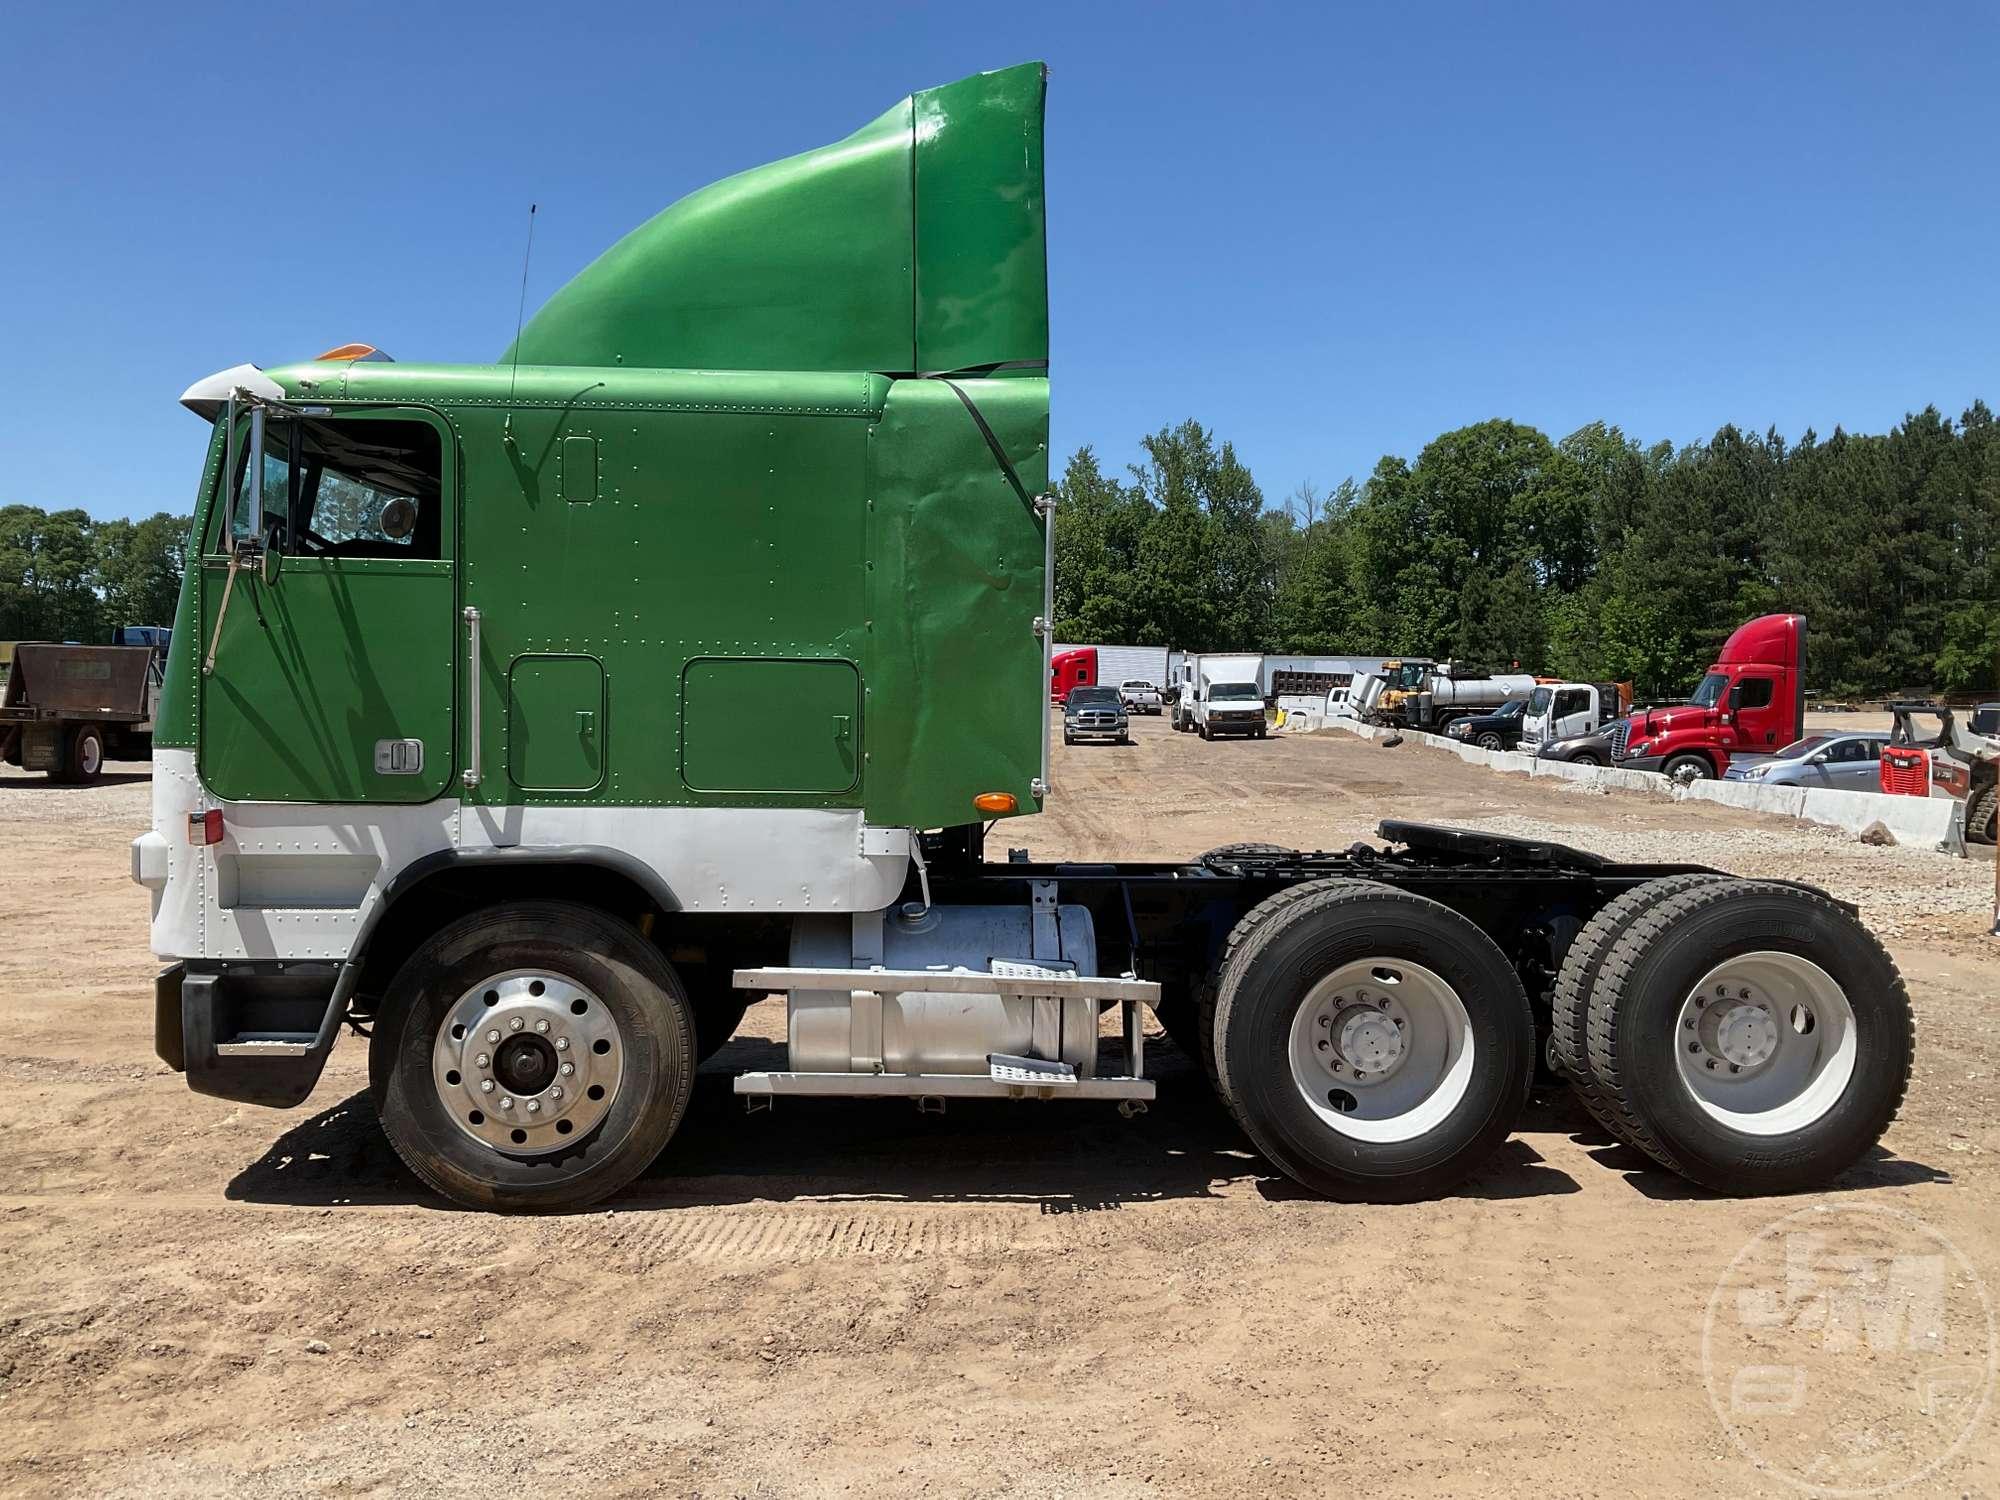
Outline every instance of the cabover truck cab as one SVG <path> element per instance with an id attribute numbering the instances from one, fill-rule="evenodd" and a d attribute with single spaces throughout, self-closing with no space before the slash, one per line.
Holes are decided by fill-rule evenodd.
<path id="1" fill-rule="evenodd" d="M 1806 620 L 1801 614 L 1776 614 L 1759 617 L 1740 626 L 1727 638 L 1715 663 L 1710 666 L 1685 705 L 1638 710 L 1612 729 L 1613 764 L 1623 769 L 1658 771 L 1680 782 L 1718 778 L 1727 767 L 1732 753 L 1769 754 L 1799 738 L 1803 732 Z"/>
<path id="2" fill-rule="evenodd" d="M 1621 717 L 1630 706 L 1629 684 L 1553 682 L 1537 684 L 1527 697 L 1519 745 L 1524 752 L 1533 754 L 1545 743 L 1593 733 L 1611 720 Z"/>
<path id="3" fill-rule="evenodd" d="M 1398 1199 L 1446 1191 L 1510 1133 L 1544 1050 L 1589 1106 L 1674 1170 L 1728 1190 L 1788 1190 L 1845 1169 L 1887 1124 L 1910 1068 L 1907 1006 L 1889 958 L 1846 910 L 1818 893 L 1685 867 L 1626 865 L 1549 844 L 1387 823 L 1382 844 L 1320 854 L 1245 843 L 1166 863 L 986 861 L 985 828 L 1046 801 L 1052 543 L 1042 156 L 1044 70 L 1029 64 L 912 95 L 845 140 L 697 191 L 626 237 L 559 291 L 491 367 L 394 363 L 357 344 L 266 370 L 245 364 L 196 383 L 182 400 L 212 427 L 158 718 L 152 823 L 131 854 L 152 905 L 157 1051 L 201 1093 L 283 1108 L 304 1102 L 344 1027 L 367 1034 L 371 1098 L 390 1143 L 419 1178 L 458 1203 L 524 1211 L 579 1206 L 630 1183 L 676 1132 L 695 1073 L 760 996 L 784 996 L 787 1035 L 775 1063 L 732 1080 L 753 1110 L 799 1096 L 1146 1104 L 1149 1021 L 1200 1060 L 1233 1118 L 1273 1167 L 1324 1193 Z"/>

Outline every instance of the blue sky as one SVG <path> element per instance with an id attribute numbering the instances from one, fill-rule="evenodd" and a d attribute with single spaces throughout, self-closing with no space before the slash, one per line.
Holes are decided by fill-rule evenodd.
<path id="1" fill-rule="evenodd" d="M 1995 142 L 2000 113 L 2000 7 L 1989 5 L 1256 5 L 618 6 L 363 4 L 332 7 L 11 6 L 0 23 L 0 499 L 126 515 L 187 506 L 205 434 L 174 399 L 193 378 L 244 359 L 270 364 L 359 338 L 407 358 L 489 361 L 511 338 L 528 202 L 540 202 L 529 310 L 626 229 L 704 181 L 845 135 L 911 89 L 1037 56 L 1052 66 L 1048 148 L 1056 450 L 1091 442 L 1113 464 L 1131 460 L 1144 431 L 1193 415 L 1236 443 L 1274 504 L 1304 478 L 1326 488 L 1448 428 L 1497 414 L 1562 434 L 1599 417 L 1645 439 L 1701 440 L 1722 423 L 1880 430 L 1914 407 L 2000 401 Z"/>

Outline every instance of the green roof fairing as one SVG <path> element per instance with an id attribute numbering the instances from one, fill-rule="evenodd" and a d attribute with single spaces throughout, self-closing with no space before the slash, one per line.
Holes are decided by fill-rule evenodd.
<path id="1" fill-rule="evenodd" d="M 621 239 L 550 298 L 523 330 L 516 347 L 522 361 L 541 365 L 909 372 L 1048 358 L 1043 158 L 1044 67 L 1029 63 L 917 93 L 838 143 L 738 174 L 690 194 Z"/>

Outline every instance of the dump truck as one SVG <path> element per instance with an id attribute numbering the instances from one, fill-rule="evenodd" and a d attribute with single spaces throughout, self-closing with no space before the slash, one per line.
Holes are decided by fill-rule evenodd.
<path id="1" fill-rule="evenodd" d="M 50 779 L 85 784 L 101 777 L 107 759 L 145 759 L 149 754 L 163 679 L 169 632 L 157 627 L 122 627 L 110 645 L 38 642 L 13 642 L 12 668 L 0 686 L 0 760 L 26 769 L 44 771 Z"/>
<path id="2" fill-rule="evenodd" d="M 237 366 L 196 382 L 181 399 L 211 429 L 157 727 L 151 827 L 133 841 L 133 874 L 151 900 L 156 1050 L 199 1093 L 279 1108 L 304 1102 L 343 1030 L 367 1035 L 369 1094 L 389 1142 L 418 1179 L 457 1204 L 516 1211 L 568 1210 L 619 1190 L 652 1162 L 682 1121 L 694 1075 L 759 997 L 785 997 L 783 1057 L 732 1077 L 749 1115 L 807 1097 L 1138 1111 L 1154 1098 L 1154 1022 L 1189 1055 L 1271 1169 L 1330 1196 L 1394 1201 L 1451 1191 L 1514 1130 L 1545 1054 L 1616 1134 L 1692 1180 L 1729 1192 L 1789 1192 L 1839 1175 L 1880 1137 L 1910 1076 L 1910 1009 L 1892 960 L 1846 906 L 1808 888 L 1414 823 L 1382 823 L 1378 841 L 1322 853 L 1244 842 L 1173 860 L 987 858 L 988 830 L 1046 807 L 1053 558 L 1043 166 L 1045 70 L 1031 63 L 913 94 L 846 139 L 698 190 L 631 233 L 557 292 L 492 365 L 402 364 L 349 344 L 297 363 Z"/>

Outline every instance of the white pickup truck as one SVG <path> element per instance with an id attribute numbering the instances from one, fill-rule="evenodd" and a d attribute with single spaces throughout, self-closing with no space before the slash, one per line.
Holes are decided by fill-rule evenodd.
<path id="1" fill-rule="evenodd" d="M 1164 700 L 1161 689 L 1151 681 L 1140 679 L 1127 679 L 1119 685 L 1119 696 L 1129 714 L 1143 714 L 1156 716 L 1162 713 Z"/>

